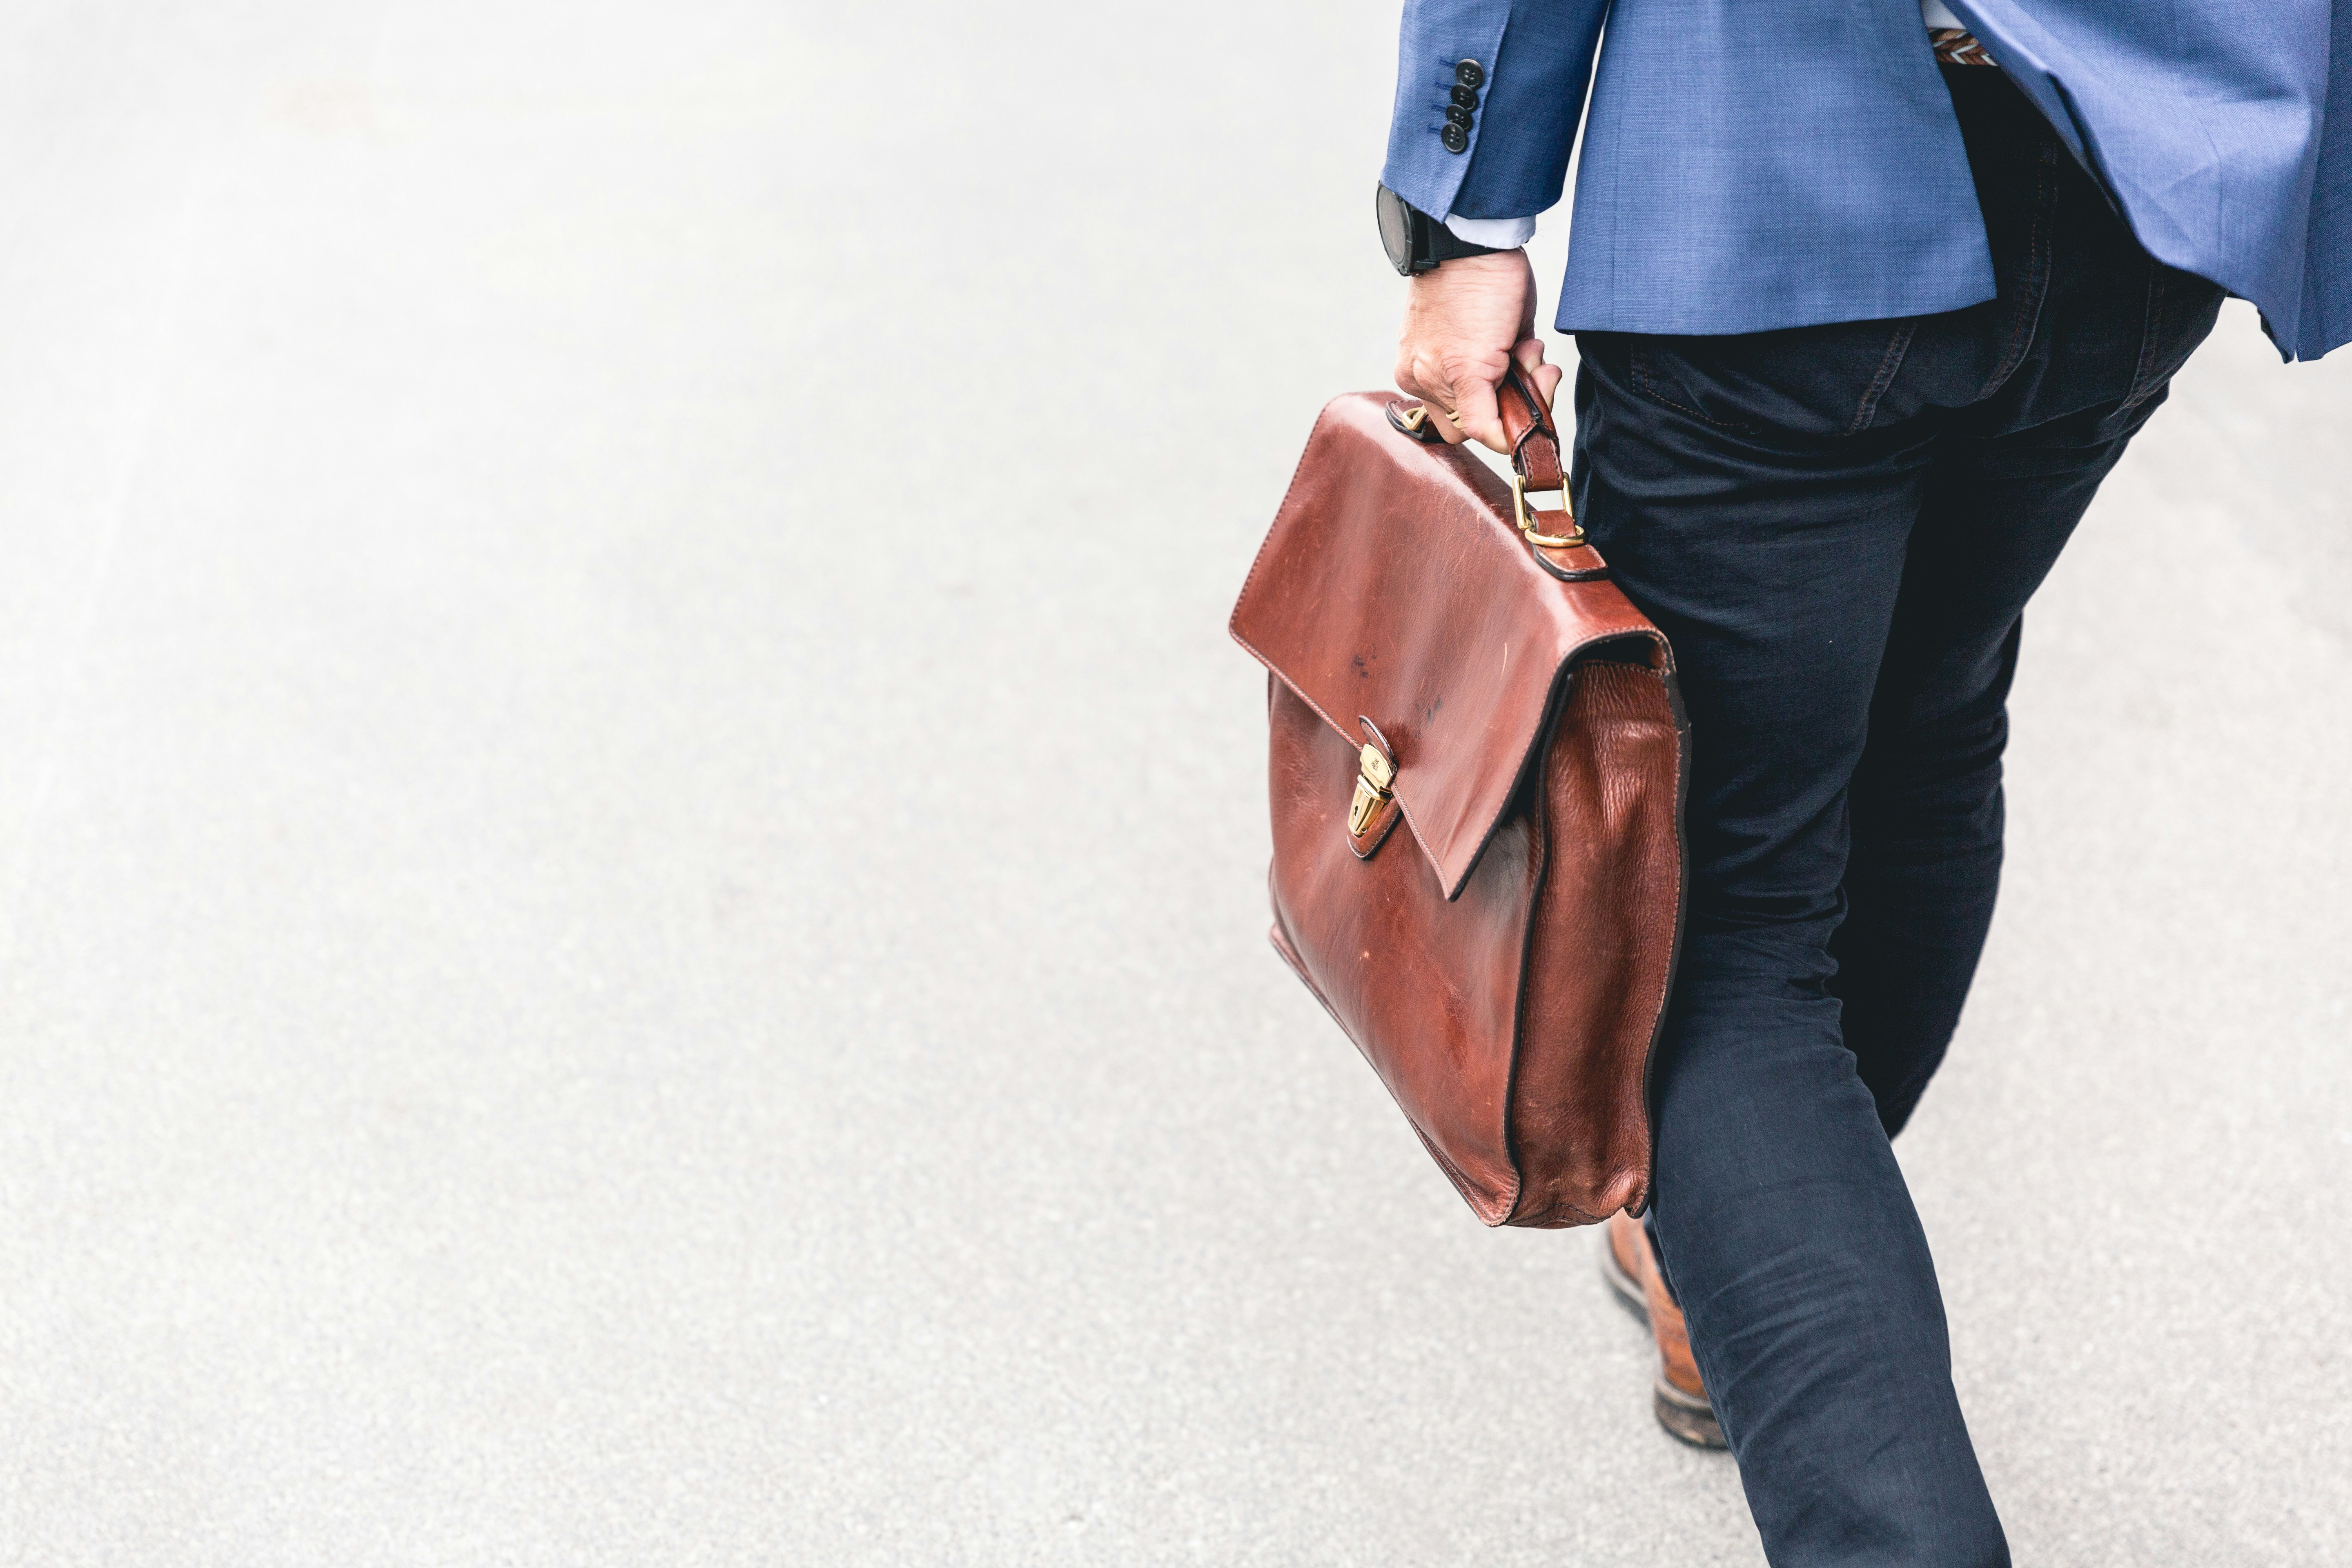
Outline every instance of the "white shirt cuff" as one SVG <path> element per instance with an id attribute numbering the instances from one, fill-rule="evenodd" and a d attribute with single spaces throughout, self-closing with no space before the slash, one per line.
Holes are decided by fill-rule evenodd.
<path id="1" fill-rule="evenodd" d="M 1474 218 L 1456 216 L 1445 219 L 1445 226 L 1455 237 L 1469 243 L 1496 249 L 1509 249 L 1524 246 L 1537 232 L 1537 218 L 1533 216 L 1501 218 Z"/>

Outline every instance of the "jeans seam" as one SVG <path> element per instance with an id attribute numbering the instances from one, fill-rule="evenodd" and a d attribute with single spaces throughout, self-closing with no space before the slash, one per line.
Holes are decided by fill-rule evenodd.
<path id="1" fill-rule="evenodd" d="M 2151 259 L 2143 335 L 2143 345 L 2131 386 L 2118 411 L 2128 414 L 2147 398 L 2155 388 L 2154 372 L 2161 333 L 2162 311 L 2166 289 L 2165 268 Z"/>
<path id="2" fill-rule="evenodd" d="M 1893 334 L 1877 372 L 1860 402 L 1855 416 L 1844 433 L 1850 436 L 1865 429 L 1874 416 L 1878 405 L 1902 363 L 1917 326 L 1917 320 L 1914 318 L 1904 322 Z"/>
<path id="3" fill-rule="evenodd" d="M 2047 288 L 2050 268 L 2051 226 L 2058 194 L 2055 164 L 2059 150 L 2053 146 L 2042 148 L 2042 167 L 2038 174 L 2033 223 L 2030 241 L 2027 276 L 2002 359 L 1974 401 L 1990 398 L 2019 367 L 2032 343 Z"/>

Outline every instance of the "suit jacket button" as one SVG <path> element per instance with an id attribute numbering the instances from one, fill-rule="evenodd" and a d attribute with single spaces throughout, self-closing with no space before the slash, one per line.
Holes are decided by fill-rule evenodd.
<path id="1" fill-rule="evenodd" d="M 1444 117 L 1448 122 L 1459 127 L 1466 132 L 1470 129 L 1473 122 L 1473 117 L 1470 111 L 1457 105 L 1447 107 Z"/>
<path id="2" fill-rule="evenodd" d="M 1475 59 L 1465 59 L 1458 63 L 1455 73 L 1455 80 L 1459 85 L 1475 90 L 1482 86 L 1486 77 L 1483 68 Z"/>
<path id="3" fill-rule="evenodd" d="M 1461 126 L 1448 122 L 1440 132 L 1441 142 L 1450 153 L 1461 153 L 1466 150 L 1469 139 L 1468 134 Z"/>
<path id="4" fill-rule="evenodd" d="M 1478 100 L 1478 95 L 1475 90 L 1465 86 L 1457 85 L 1450 89 L 1450 98 L 1453 104 L 1465 110 L 1475 110 Z"/>

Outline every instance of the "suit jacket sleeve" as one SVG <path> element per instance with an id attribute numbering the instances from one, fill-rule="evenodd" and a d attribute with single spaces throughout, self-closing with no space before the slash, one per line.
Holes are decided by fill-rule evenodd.
<path id="1" fill-rule="evenodd" d="M 1404 0 L 1399 68 L 1383 183 L 1433 217 L 1519 217 L 1541 213 L 1559 199 L 1609 0 Z M 1458 64 L 1475 59 L 1486 73 L 1465 153 L 1448 153 L 1440 139 Z"/>

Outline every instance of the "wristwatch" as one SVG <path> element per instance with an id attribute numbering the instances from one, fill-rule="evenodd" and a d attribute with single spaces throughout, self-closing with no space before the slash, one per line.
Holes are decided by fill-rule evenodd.
<path id="1" fill-rule="evenodd" d="M 1376 211 L 1381 237 L 1389 259 L 1402 276 L 1411 277 L 1432 269 L 1448 259 L 1498 253 L 1498 247 L 1477 245 L 1459 238 L 1441 222 L 1408 204 L 1402 197 L 1381 183 L 1376 190 Z"/>

